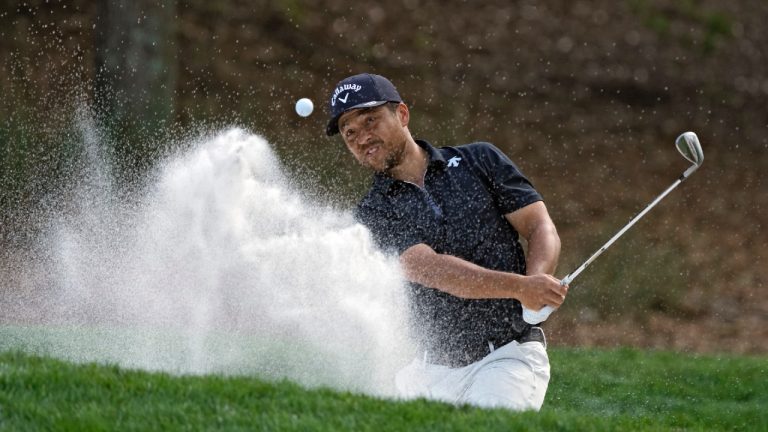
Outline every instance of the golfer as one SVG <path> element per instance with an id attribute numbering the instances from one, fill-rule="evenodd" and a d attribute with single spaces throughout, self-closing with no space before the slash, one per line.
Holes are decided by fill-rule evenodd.
<path id="1" fill-rule="evenodd" d="M 410 327 L 419 347 L 419 356 L 395 376 L 395 383 L 403 398 L 423 397 L 453 403 L 524 410 L 541 408 L 551 374 L 543 331 L 523 321 L 521 304 L 536 311 L 547 305 L 559 307 L 568 292 L 553 275 L 560 251 L 560 239 L 541 197 L 515 165 L 496 146 L 480 142 L 454 147 L 435 148 L 426 141 L 414 140 L 409 129 L 410 111 L 391 82 L 378 74 L 358 74 L 340 81 L 332 92 L 329 105 L 331 117 L 326 131 L 329 136 L 339 133 L 347 147 L 358 162 L 374 171 L 372 187 L 356 208 L 356 218 L 369 229 L 379 247 L 397 254 L 409 283 Z M 521 235 L 528 242 L 527 258 L 519 241 Z"/>

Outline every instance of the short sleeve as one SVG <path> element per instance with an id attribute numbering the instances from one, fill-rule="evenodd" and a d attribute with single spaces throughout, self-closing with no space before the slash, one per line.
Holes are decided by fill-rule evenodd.
<path id="1" fill-rule="evenodd" d="M 475 166 L 481 171 L 481 175 L 487 180 L 490 189 L 499 208 L 504 214 L 511 213 L 535 202 L 543 200 L 542 196 L 537 192 L 530 181 L 526 178 L 515 164 L 502 152 L 496 147 L 489 143 L 476 143 L 472 145 L 476 160 Z"/>

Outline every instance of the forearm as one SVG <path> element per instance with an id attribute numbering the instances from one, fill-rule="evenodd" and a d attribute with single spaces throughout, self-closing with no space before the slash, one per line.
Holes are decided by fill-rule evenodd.
<path id="1" fill-rule="evenodd" d="M 528 248 L 526 260 L 526 275 L 553 274 L 556 268 L 560 252 L 560 240 L 555 226 L 550 217 L 543 201 L 538 201 L 514 212 L 505 215 L 506 218 L 515 229 L 528 242 Z"/>
<path id="2" fill-rule="evenodd" d="M 540 274 L 529 276 L 487 269 L 456 257 L 437 253 L 428 246 L 421 244 L 411 247 L 400 255 L 400 261 L 406 277 L 410 281 L 445 292 L 451 295 L 467 299 L 479 299 L 514 298 L 518 300 L 526 307 L 538 310 L 547 305 L 559 306 L 565 297 L 566 287 L 561 286 L 557 279 L 547 274 Z"/>
<path id="3" fill-rule="evenodd" d="M 545 223 L 536 227 L 530 234 L 528 241 L 528 253 L 526 259 L 527 275 L 539 274 L 553 274 L 557 266 L 561 247 L 561 243 L 554 224 L 549 223 Z"/>
<path id="4" fill-rule="evenodd" d="M 428 247 L 421 245 L 417 245 L 403 253 L 400 260 L 407 279 L 413 282 L 432 288 L 438 289 L 454 296 L 470 299 L 519 298 L 522 288 L 522 276 L 512 273 L 490 270 L 454 256 L 436 253 Z"/>

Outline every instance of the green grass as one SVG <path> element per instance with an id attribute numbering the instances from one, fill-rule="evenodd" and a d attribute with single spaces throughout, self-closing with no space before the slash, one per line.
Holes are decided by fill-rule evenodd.
<path id="1" fill-rule="evenodd" d="M 487 410 L 423 401 L 400 402 L 320 388 L 306 389 L 294 383 L 268 381 L 246 376 L 182 376 L 125 369 L 108 365 L 72 363 L 13 350 L 0 353 L 0 430 L 339 430 L 370 431 L 431 430 L 442 431 L 517 430 L 768 430 L 768 379 L 768 359 L 759 357 L 701 356 L 623 349 L 611 351 L 576 349 L 550 349 L 553 374 L 544 408 L 540 413 L 515 413 L 502 410 Z"/>
<path id="2" fill-rule="evenodd" d="M 284 377 L 311 387 L 325 386 L 370 392 L 372 386 L 377 388 L 379 395 L 393 387 L 391 380 L 381 374 L 371 374 L 371 367 L 359 367 L 360 361 L 375 362 L 375 353 L 360 349 L 339 350 L 339 345 L 327 341 L 319 342 L 288 336 L 244 334 L 210 330 L 202 331 L 130 326 L 117 327 L 99 326 L 36 326 L 0 325 L 0 352 L 15 351 L 79 363 L 95 362 L 118 365 L 128 369 L 170 372 L 174 374 L 210 374 L 273 377 Z"/>

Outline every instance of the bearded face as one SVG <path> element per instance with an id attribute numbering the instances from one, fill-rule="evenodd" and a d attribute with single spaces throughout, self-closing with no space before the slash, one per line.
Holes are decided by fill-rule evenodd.
<path id="1" fill-rule="evenodd" d="M 388 172 L 402 163 L 407 141 L 407 135 L 401 117 L 402 116 L 400 107 L 394 110 L 385 105 L 373 108 L 354 110 L 343 115 L 339 120 L 340 132 L 348 148 L 360 164 L 377 172 Z"/>

